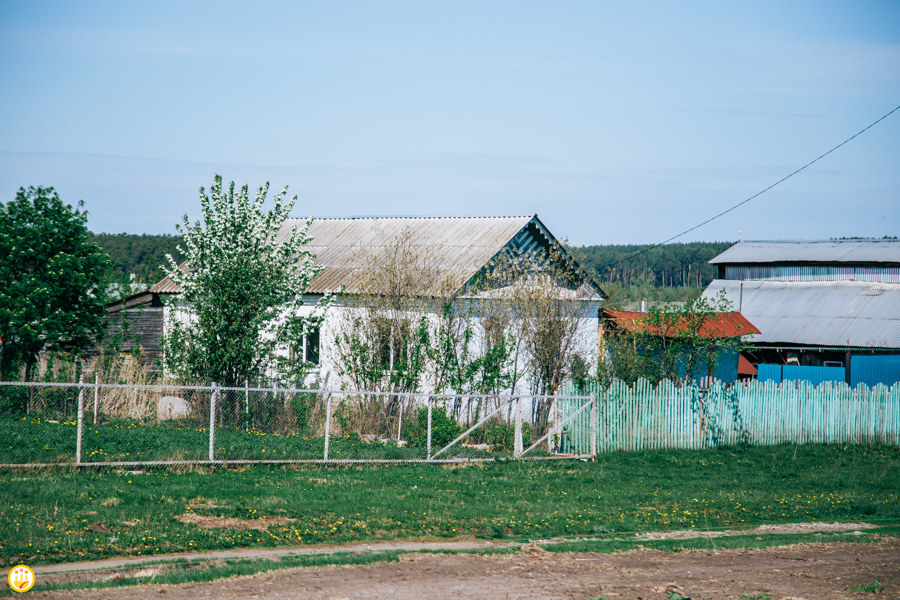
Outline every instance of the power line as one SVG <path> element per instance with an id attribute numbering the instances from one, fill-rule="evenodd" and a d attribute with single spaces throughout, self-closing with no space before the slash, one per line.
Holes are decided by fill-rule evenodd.
<path id="1" fill-rule="evenodd" d="M 618 260 L 610 266 L 615 266 L 667 244 L 725 215 L 746 204 L 811 166 L 864 133 L 900 109 L 899 105 L 856 133 L 804 165 L 763 189 L 742 201 L 688 229 L 666 240 Z"/>

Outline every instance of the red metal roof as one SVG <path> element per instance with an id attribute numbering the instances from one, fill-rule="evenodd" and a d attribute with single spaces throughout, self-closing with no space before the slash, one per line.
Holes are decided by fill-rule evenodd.
<path id="1" fill-rule="evenodd" d="M 739 355 L 738 364 L 738 375 L 747 375 L 754 376 L 758 375 L 758 369 L 746 358 L 742 355 Z"/>
<path id="2" fill-rule="evenodd" d="M 758 329 L 739 312 L 721 312 L 703 322 L 699 330 L 699 336 L 707 338 L 734 337 L 760 333 Z M 649 333 L 658 334 L 647 321 L 650 313 L 610 310 L 606 309 L 601 312 L 604 318 L 614 322 L 616 327 L 632 333 Z M 680 320 L 673 320 L 671 330 L 664 333 L 668 337 L 676 337 L 688 328 L 686 317 L 679 315 Z"/>

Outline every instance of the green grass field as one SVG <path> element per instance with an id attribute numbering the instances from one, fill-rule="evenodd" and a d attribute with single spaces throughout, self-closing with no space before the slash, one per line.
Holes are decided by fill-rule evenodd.
<path id="1" fill-rule="evenodd" d="M 212 549 L 288 546 L 392 538 L 477 537 L 522 539 L 633 533 L 655 530 L 745 528 L 765 523 L 820 521 L 867 522 L 885 526 L 900 524 L 900 449 L 882 446 L 786 445 L 765 447 L 732 447 L 701 451 L 651 451 L 602 455 L 596 462 L 564 461 L 507 461 L 458 467 L 428 465 L 322 468 L 253 467 L 248 469 L 183 472 L 87 470 L 0 471 L 0 564 L 66 562 L 113 556 L 141 556 Z M 202 529 L 192 521 L 215 517 L 235 519 L 229 528 Z"/>

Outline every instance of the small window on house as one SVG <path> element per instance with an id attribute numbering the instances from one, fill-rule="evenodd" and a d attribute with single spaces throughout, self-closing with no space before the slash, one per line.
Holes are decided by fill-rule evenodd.
<path id="1" fill-rule="evenodd" d="M 292 344 L 289 350 L 290 360 L 307 362 L 317 366 L 319 365 L 320 355 L 320 333 L 318 327 L 311 331 L 295 344 Z"/>
<path id="2" fill-rule="evenodd" d="M 318 366 L 320 359 L 320 332 L 318 328 L 314 328 L 304 339 L 304 359 L 308 362 Z"/>

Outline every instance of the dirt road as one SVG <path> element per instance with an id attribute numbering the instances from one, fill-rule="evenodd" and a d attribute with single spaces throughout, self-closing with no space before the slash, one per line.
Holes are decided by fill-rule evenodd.
<path id="1" fill-rule="evenodd" d="M 900 541 L 894 540 L 878 543 L 857 544 L 847 543 L 817 544 L 760 550 L 733 550 L 671 553 L 643 550 L 611 555 L 546 553 L 538 548 L 515 555 L 460 555 L 404 554 L 400 562 L 355 566 L 302 568 L 183 586 L 146 586 L 114 589 L 28 594 L 34 598 L 102 600 L 146 599 L 229 600 L 265 598 L 298 600 L 373 599 L 409 600 L 428 599 L 562 599 L 583 600 L 597 598 L 651 599 L 668 600 L 670 591 L 698 600 L 731 598 L 740 599 L 864 599 L 897 600 L 900 596 Z M 878 595 L 852 592 L 857 586 L 871 584 L 878 580 L 884 588 Z"/>

